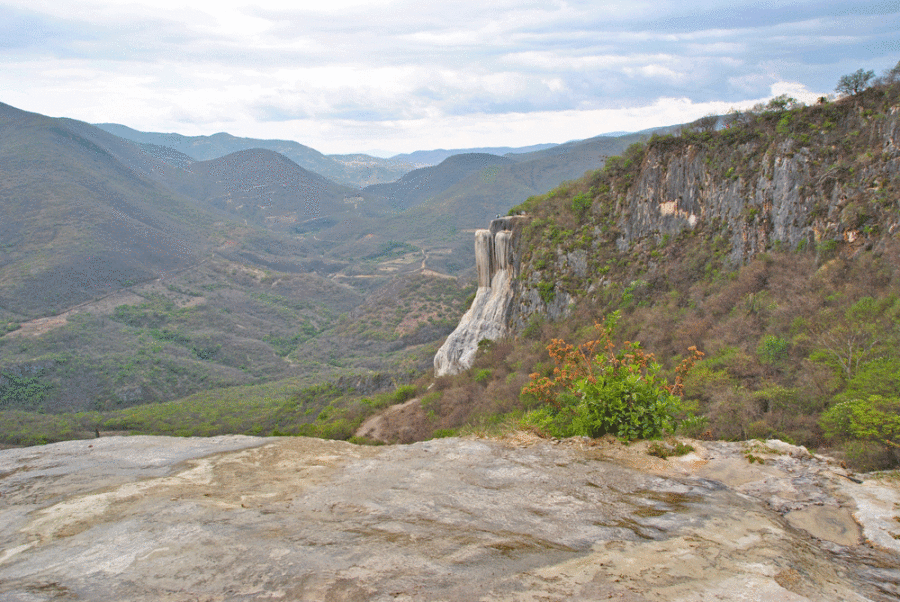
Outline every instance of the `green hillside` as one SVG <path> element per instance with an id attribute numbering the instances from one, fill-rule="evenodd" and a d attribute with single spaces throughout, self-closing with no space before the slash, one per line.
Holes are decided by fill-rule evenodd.
<path id="1" fill-rule="evenodd" d="M 4 105 L 0 114 L 0 242 L 0 359 L 0 410 L 33 412 L 104 411 L 174 400 L 200 391 L 247 386 L 286 379 L 299 389 L 352 376 L 383 373 L 385 387 L 427 364 L 438 340 L 450 327 L 467 292 L 455 279 L 423 273 L 423 250 L 401 239 L 392 241 L 365 228 L 385 213 L 352 190 L 307 171 L 282 155 L 266 150 L 243 151 L 209 161 L 193 161 L 124 140 L 85 123 L 27 113 Z M 375 326 L 370 311 L 357 317 L 352 310 L 385 285 L 395 292 L 379 305 L 386 327 Z M 386 328 L 402 308 L 423 307 L 396 329 Z M 337 252 L 356 241 L 366 252 L 356 255 Z"/>
<path id="2" fill-rule="evenodd" d="M 207 251 L 207 239 L 222 216 L 204 211 L 188 200 L 139 173 L 116 158 L 111 151 L 85 136 L 67 120 L 47 118 L 0 104 L 0 204 L 4 208 L 0 226 L 0 305 L 9 321 L 50 314 L 95 297 L 193 264 Z"/>

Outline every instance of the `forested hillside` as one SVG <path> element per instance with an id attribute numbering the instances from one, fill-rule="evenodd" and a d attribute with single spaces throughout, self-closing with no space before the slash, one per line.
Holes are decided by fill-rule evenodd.
<path id="1" fill-rule="evenodd" d="M 377 227 L 385 212 L 354 189 L 335 184 L 271 150 L 245 150 L 208 161 L 192 161 L 171 148 L 139 146 L 86 123 L 43 116 L 0 104 L 0 426 L 0 443 L 22 444 L 84 436 L 114 427 L 109 414 L 77 418 L 78 412 L 115 412 L 144 405 L 147 419 L 131 419 L 125 431 L 158 432 L 162 415 L 183 432 L 269 432 L 285 424 L 275 418 L 281 403 L 311 387 L 314 402 L 292 426 L 316 420 L 331 391 L 364 393 L 396 386 L 428 364 L 436 341 L 451 327 L 468 293 L 465 283 L 432 271 L 428 253 L 405 237 L 386 239 Z M 200 392 L 208 393 L 206 409 L 175 417 L 161 405 Z M 247 420 L 249 410 L 228 405 L 228 397 L 262 405 L 266 417 Z M 377 307 L 352 311 L 381 288 L 391 291 Z"/>
<path id="2" fill-rule="evenodd" d="M 687 435 L 735 439 L 775 437 L 814 447 L 839 446 L 857 466 L 880 467 L 896 464 L 900 422 L 900 224 L 900 85 L 881 85 L 837 101 L 799 107 L 792 99 L 780 98 L 757 110 L 700 122 L 676 135 L 656 136 L 607 161 L 606 167 L 512 208 L 533 217 L 521 237 L 513 338 L 485 344 L 468 373 L 439 379 L 426 404 L 432 420 L 422 422 L 422 430 L 454 428 L 464 423 L 486 425 L 534 406 L 536 399 L 520 393 L 533 373 L 552 377 L 554 365 L 545 348 L 552 338 L 579 343 L 598 337 L 593 324 L 621 311 L 615 340 L 639 341 L 671 373 L 694 345 L 706 356 L 686 378 L 680 430 Z"/>

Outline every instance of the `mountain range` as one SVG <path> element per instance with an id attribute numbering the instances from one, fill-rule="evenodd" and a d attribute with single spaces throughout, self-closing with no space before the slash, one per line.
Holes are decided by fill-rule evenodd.
<path id="1" fill-rule="evenodd" d="M 600 138 L 541 149 L 504 149 L 505 155 L 451 151 L 436 165 L 415 168 L 411 162 L 382 160 L 362 155 L 328 156 L 294 142 L 252 140 L 223 134 L 195 137 L 140 132 L 113 124 L 97 126 L 66 118 L 52 118 L 0 104 L 0 325 L 10 333 L 0 338 L 0 407 L 47 410 L 125 407 L 170 400 L 203 390 L 290 378 L 305 386 L 344 375 L 383 372 L 402 375 L 422 369 L 463 308 L 474 264 L 470 230 L 520 201 L 601 165 L 605 155 L 620 152 L 635 138 Z"/>
<path id="2" fill-rule="evenodd" d="M 525 153 L 463 153 L 403 173 L 397 180 L 359 187 L 337 183 L 270 149 L 244 149 L 201 160 L 157 142 L 131 142 L 89 124 L 0 107 L 0 323 L 0 432 L 13 445 L 88 436 L 97 432 L 303 434 L 350 439 L 366 417 L 394 405 L 375 431 L 380 441 L 408 441 L 526 419 L 536 433 L 571 433 L 552 409 L 530 416 L 535 400 L 522 392 L 534 374 L 550 375 L 547 341 L 585 341 L 598 323 L 658 353 L 660 378 L 676 378 L 687 347 L 708 355 L 682 383 L 685 401 L 671 418 L 685 434 L 728 438 L 781 437 L 810 446 L 837 445 L 856 467 L 896 466 L 897 350 L 898 215 L 897 86 L 885 83 L 839 101 L 792 107 L 776 103 L 728 118 L 726 128 L 710 128 L 708 121 L 616 137 L 601 136 Z M 455 327 L 473 296 L 473 232 L 499 214 L 523 213 L 513 245 L 512 308 L 504 340 L 477 343 L 473 364 L 458 375 L 434 378 L 430 369 L 439 341 Z"/>

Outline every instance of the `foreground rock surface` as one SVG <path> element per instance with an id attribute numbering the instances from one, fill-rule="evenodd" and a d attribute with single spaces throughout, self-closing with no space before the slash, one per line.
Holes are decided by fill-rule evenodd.
<path id="1" fill-rule="evenodd" d="M 768 600 L 896 600 L 900 593 L 900 486 L 887 476 L 855 482 L 835 463 L 782 443 L 694 443 L 695 453 L 666 461 L 646 455 L 646 443 L 625 446 L 614 441 L 545 441 L 519 434 L 504 440 L 445 439 L 404 446 L 369 447 L 312 439 L 114 437 L 0 451 L 0 600 L 511 600 Z"/>

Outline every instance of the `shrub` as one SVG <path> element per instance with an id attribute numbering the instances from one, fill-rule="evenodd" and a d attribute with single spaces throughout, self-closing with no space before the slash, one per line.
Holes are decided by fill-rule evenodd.
<path id="1" fill-rule="evenodd" d="M 822 415 L 821 424 L 827 436 L 874 442 L 895 449 L 900 449 L 900 399 L 891 399 L 876 395 L 871 395 L 865 399 L 855 399 L 838 403 L 830 408 Z"/>
<path id="2" fill-rule="evenodd" d="M 411 399 L 417 394 L 417 387 L 414 385 L 400 385 L 391 395 L 393 404 L 402 403 Z"/>
<path id="3" fill-rule="evenodd" d="M 697 439 L 708 433 L 709 421 L 705 416 L 701 416 L 691 415 L 682 420 L 678 426 L 678 431 L 685 436 Z"/>
<path id="4" fill-rule="evenodd" d="M 780 112 L 790 110 L 798 107 L 800 104 L 796 99 L 786 94 L 782 94 L 773 98 L 766 104 L 765 109 L 771 112 Z"/>
<path id="5" fill-rule="evenodd" d="M 546 304 L 550 304 L 554 300 L 556 291 L 555 290 L 555 284 L 552 282 L 540 281 L 537 285 L 540 298 Z"/>
<path id="6" fill-rule="evenodd" d="M 789 346 L 789 341 L 774 335 L 768 334 L 763 337 L 758 346 L 756 352 L 758 358 L 760 362 L 766 365 L 774 366 L 778 364 L 787 357 Z"/>
<path id="7" fill-rule="evenodd" d="M 9 372 L 0 372 L 0 408 L 8 408 L 36 410 L 47 400 L 53 388 L 52 384 L 41 377 L 43 370 L 38 370 L 37 375 L 31 376 Z"/>
<path id="8" fill-rule="evenodd" d="M 490 379 L 492 374 L 492 370 L 488 368 L 484 368 L 477 371 L 474 377 L 474 381 L 480 383 L 485 383 Z"/>
<path id="9" fill-rule="evenodd" d="M 613 434 L 625 440 L 660 437 L 664 432 L 673 430 L 675 417 L 681 408 L 682 382 L 684 374 L 704 355 L 695 348 L 690 348 L 691 354 L 676 370 L 675 383 L 669 384 L 661 374 L 661 368 L 652 355 L 642 350 L 639 343 L 625 342 L 617 352 L 612 337 L 620 313 L 616 311 L 607 318 L 606 324 L 596 324 L 599 334 L 598 338 L 577 347 L 555 338 L 546 349 L 557 364 L 552 379 L 532 373 L 532 382 L 523 389 L 524 395 L 535 395 L 545 406 L 530 414 L 528 419 L 534 427 L 556 436 L 571 436 L 578 435 L 594 437 Z"/>
<path id="10" fill-rule="evenodd" d="M 694 446 L 677 441 L 674 443 L 667 443 L 655 442 L 649 446 L 647 451 L 648 455 L 655 456 L 665 460 L 669 457 L 686 455 L 694 451 Z"/>
<path id="11" fill-rule="evenodd" d="M 587 194 L 582 192 L 576 195 L 572 200 L 572 211 L 581 217 L 591 206 L 592 200 Z"/>

